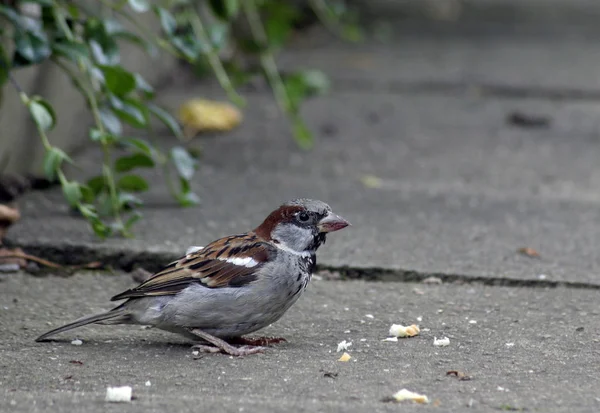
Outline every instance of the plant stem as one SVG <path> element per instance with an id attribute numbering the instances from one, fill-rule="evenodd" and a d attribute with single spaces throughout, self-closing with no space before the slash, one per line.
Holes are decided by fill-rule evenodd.
<path id="1" fill-rule="evenodd" d="M 308 0 L 313 10 L 318 18 L 323 24 L 331 33 L 335 35 L 343 38 L 347 37 L 343 32 L 340 27 L 339 23 L 336 18 L 332 16 L 332 12 L 329 5 L 327 4 L 325 0 Z"/>
<path id="2" fill-rule="evenodd" d="M 226 71 L 223 66 L 221 61 L 218 55 L 215 51 L 208 36 L 198 13 L 191 5 L 188 10 L 191 17 L 190 22 L 195 35 L 200 41 L 202 43 L 206 45 L 206 49 L 205 54 L 211 67 L 213 70 L 221 86 L 226 92 L 230 100 L 239 106 L 245 105 L 245 100 L 236 92 Z"/>
<path id="3" fill-rule="evenodd" d="M 268 45 L 268 38 L 261 21 L 259 13 L 256 5 L 255 0 L 246 0 L 242 2 L 252 35 L 261 48 L 260 57 L 260 61 L 279 106 L 285 111 L 289 113 L 295 111 L 288 96 L 287 91 L 279 73 L 274 57 Z"/>

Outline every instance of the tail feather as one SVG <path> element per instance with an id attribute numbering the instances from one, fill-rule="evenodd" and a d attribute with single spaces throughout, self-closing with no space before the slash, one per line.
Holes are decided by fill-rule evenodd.
<path id="1" fill-rule="evenodd" d="M 104 313 L 83 317 L 73 322 L 52 330 L 38 337 L 35 341 L 38 342 L 46 340 L 48 337 L 73 329 L 90 324 L 97 323 L 101 323 L 108 320 L 113 321 L 106 324 L 118 324 L 126 322 L 129 317 L 128 312 L 124 309 L 118 307 L 114 309 Z M 121 321 L 117 319 L 121 317 Z"/>

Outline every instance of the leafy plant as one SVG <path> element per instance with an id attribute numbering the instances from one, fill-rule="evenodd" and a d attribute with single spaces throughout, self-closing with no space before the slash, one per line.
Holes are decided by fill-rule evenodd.
<path id="1" fill-rule="evenodd" d="M 18 91 L 22 102 L 29 110 L 46 151 L 43 168 L 48 178 L 61 184 L 66 201 L 87 219 L 95 233 L 102 238 L 116 233 L 130 237 L 132 225 L 141 217 L 138 207 L 143 204 L 136 194 L 149 190 L 150 184 L 135 171 L 144 168 L 162 167 L 170 192 L 182 207 L 196 205 L 199 201 L 190 184 L 199 161 L 182 144 L 165 151 L 143 136 L 125 136 L 123 126 L 128 125 L 152 136 L 151 125 L 154 120 L 160 121 L 177 137 L 183 137 L 179 124 L 169 113 L 152 103 L 155 92 L 139 73 L 132 72 L 121 64 L 120 43 L 128 42 L 144 49 L 151 55 L 167 53 L 197 66 L 203 64 L 209 66 L 232 102 L 242 106 L 245 100 L 236 92 L 233 79 L 248 79 L 255 71 L 266 78 L 280 107 L 289 115 L 296 142 L 305 149 L 312 145 L 312 135 L 299 114 L 301 102 L 307 97 L 328 90 L 328 80 L 320 71 L 306 70 L 282 76 L 278 70 L 274 55 L 286 42 L 302 10 L 295 2 L 271 0 L 210 0 L 206 2 L 187 0 L 103 0 L 96 2 L 57 0 L 0 0 L 0 83 L 0 87 L 9 80 Z M 42 97 L 28 95 L 11 75 L 13 70 L 50 61 L 62 70 L 85 99 L 94 121 L 89 131 L 89 139 L 102 148 L 103 158 L 100 173 L 84 183 L 69 179 L 63 171 L 64 164 L 74 162 L 63 150 L 52 145 L 47 134 L 57 122 L 52 105 Z M 347 11 L 343 3 L 310 0 L 313 11 L 329 29 L 353 40 L 359 35 L 355 25 L 342 23 Z M 261 69 L 241 68 L 234 58 L 222 58 L 224 49 L 232 45 L 246 54 L 257 55 Z M 139 24 L 135 16 L 142 13 L 155 13 L 162 29 L 160 35 Z M 244 18 L 250 31 L 237 33 L 235 29 Z M 127 29 L 124 22 L 136 29 Z"/>

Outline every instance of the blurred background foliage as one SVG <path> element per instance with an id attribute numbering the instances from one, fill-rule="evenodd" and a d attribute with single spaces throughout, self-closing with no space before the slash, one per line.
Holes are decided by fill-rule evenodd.
<path id="1" fill-rule="evenodd" d="M 142 76 L 122 63 L 121 47 L 126 41 L 144 50 L 151 60 L 167 54 L 188 63 L 199 76 L 214 75 L 233 104 L 243 108 L 245 101 L 236 89 L 256 77 L 263 77 L 270 86 L 277 104 L 288 116 L 295 141 L 301 148 L 310 149 L 314 137 L 299 113 L 302 102 L 308 97 L 328 91 L 329 81 L 323 73 L 314 69 L 282 74 L 277 66 L 276 55 L 286 44 L 291 34 L 304 25 L 318 23 L 346 39 L 357 42 L 361 36 L 355 15 L 343 0 L 280 1 L 276 0 L 100 0 L 95 2 L 59 0 L 0 0 L 0 92 L 8 84 L 16 89 L 23 105 L 28 108 L 46 152 L 42 168 L 48 179 L 61 185 L 67 203 L 86 218 L 94 232 L 102 238 L 112 235 L 132 236 L 132 225 L 141 218 L 139 193 L 149 190 L 150 183 L 136 172 L 139 168 L 162 168 L 170 192 L 181 206 L 197 205 L 200 201 L 189 185 L 199 163 L 197 154 L 187 149 L 179 119 L 154 103 L 155 89 Z M 63 171 L 64 163 L 74 163 L 67 152 L 51 143 L 46 134 L 58 123 L 54 109 L 47 99 L 23 89 L 14 76 L 14 71 L 48 62 L 57 66 L 84 98 L 93 119 L 88 139 L 102 149 L 103 158 L 97 175 L 84 182 L 67 177 Z M 172 148 L 160 148 L 153 137 L 151 124 L 157 121 L 163 123 L 179 141 Z M 137 16 L 152 12 L 160 23 L 160 30 L 142 25 Z M 0 94 L 0 105 L 9 105 L 15 102 L 4 102 Z M 132 128 L 140 133 L 128 133 Z"/>

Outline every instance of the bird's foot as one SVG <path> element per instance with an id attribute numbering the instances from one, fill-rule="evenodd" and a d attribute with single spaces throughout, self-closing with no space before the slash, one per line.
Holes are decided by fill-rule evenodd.
<path id="1" fill-rule="evenodd" d="M 218 353 L 218 352 L 234 356 L 244 356 L 264 352 L 265 348 L 260 346 L 245 345 L 240 347 L 236 347 L 219 338 L 198 329 L 191 329 L 190 332 L 213 345 L 199 344 L 195 344 L 192 348 L 199 351 L 207 353 Z"/>
<path id="2" fill-rule="evenodd" d="M 238 337 L 232 340 L 234 343 L 249 346 L 270 346 L 274 344 L 278 344 L 280 343 L 287 342 L 286 338 L 280 337 L 268 337 L 253 337 L 249 338 L 245 337 Z"/>

